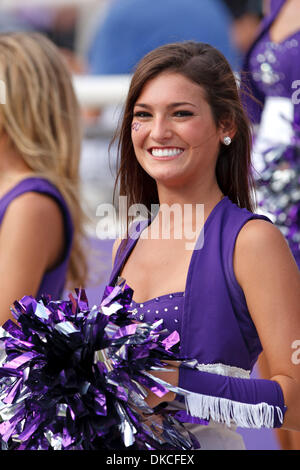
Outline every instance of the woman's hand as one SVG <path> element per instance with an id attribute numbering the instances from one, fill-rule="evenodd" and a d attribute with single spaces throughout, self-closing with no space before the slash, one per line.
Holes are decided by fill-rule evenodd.
<path id="1" fill-rule="evenodd" d="M 154 377 L 156 377 L 174 386 L 178 386 L 179 376 L 179 371 L 180 361 L 171 361 L 167 360 L 163 362 L 168 364 L 172 370 L 168 371 L 169 370 L 163 371 L 148 371 Z M 166 394 L 162 397 L 158 396 L 150 390 L 148 390 L 148 395 L 145 400 L 148 405 L 152 408 L 154 408 L 163 402 L 170 402 L 175 399 L 176 393 L 171 391 Z M 169 369 L 168 365 L 165 369 Z"/>

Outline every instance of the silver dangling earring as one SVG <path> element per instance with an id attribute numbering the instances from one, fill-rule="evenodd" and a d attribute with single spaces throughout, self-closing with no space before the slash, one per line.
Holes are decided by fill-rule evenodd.
<path id="1" fill-rule="evenodd" d="M 229 136 L 225 136 L 223 140 L 223 141 L 226 146 L 229 146 L 231 143 L 231 138 Z"/>

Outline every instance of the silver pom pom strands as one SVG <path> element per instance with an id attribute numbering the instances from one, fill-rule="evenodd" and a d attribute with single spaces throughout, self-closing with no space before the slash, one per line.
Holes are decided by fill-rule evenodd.
<path id="1" fill-rule="evenodd" d="M 300 246 L 300 146 L 300 129 L 294 128 L 295 133 L 294 138 L 290 145 L 282 145 L 272 148 L 265 152 L 264 157 L 265 167 L 260 173 L 256 180 L 258 204 L 262 211 L 268 215 L 281 231 L 286 238 L 292 251 L 295 256 L 299 256 Z"/>

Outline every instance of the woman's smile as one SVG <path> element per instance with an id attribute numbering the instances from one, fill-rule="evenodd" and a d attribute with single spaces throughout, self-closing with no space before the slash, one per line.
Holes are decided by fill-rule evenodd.
<path id="1" fill-rule="evenodd" d="M 172 160 L 177 158 L 184 152 L 184 148 L 175 147 L 169 146 L 171 147 L 152 147 L 148 149 L 148 153 L 155 159 L 160 160 Z"/>

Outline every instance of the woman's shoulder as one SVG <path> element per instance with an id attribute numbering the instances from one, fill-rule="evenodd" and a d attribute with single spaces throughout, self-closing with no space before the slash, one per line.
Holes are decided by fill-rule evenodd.
<path id="1" fill-rule="evenodd" d="M 276 226 L 266 219 L 258 217 L 254 217 L 249 219 L 240 230 L 237 240 L 237 244 L 242 247 L 243 246 L 249 250 L 255 250 L 260 248 L 264 249 L 267 246 L 271 246 L 275 244 L 286 244 L 284 237 L 280 231 Z"/>
<path id="2" fill-rule="evenodd" d="M 246 223 L 250 221 L 261 220 L 267 223 L 271 223 L 271 221 L 266 215 L 254 212 L 244 207 L 240 207 L 237 203 L 233 202 L 229 197 L 225 197 L 225 202 L 222 206 L 219 212 L 222 225 L 227 227 L 229 231 L 230 230 L 236 230 L 238 234 Z"/>
<path id="3" fill-rule="evenodd" d="M 69 214 L 66 202 L 63 196 L 57 187 L 47 179 L 33 176 L 29 176 L 19 181 L 5 193 L 2 199 L 2 218 L 6 213 L 6 218 L 12 215 L 21 217 L 22 212 L 27 215 L 28 218 L 38 216 L 42 221 L 44 218 L 49 220 L 52 217 L 61 219 L 62 215 L 66 218 L 66 214 Z"/>
<path id="4" fill-rule="evenodd" d="M 234 248 L 234 252 L 242 259 L 252 257 L 260 253 L 265 259 L 268 253 L 273 254 L 279 250 L 286 252 L 288 245 L 282 233 L 272 222 L 272 220 L 263 214 L 251 211 L 245 208 L 242 208 L 228 199 L 221 221 L 222 227 L 221 233 L 223 237 L 230 246 Z"/>
<path id="5" fill-rule="evenodd" d="M 47 225 L 48 228 L 52 226 L 55 227 L 63 224 L 62 215 L 60 208 L 54 200 L 46 194 L 30 191 L 25 193 L 24 193 L 12 200 L 7 210 L 7 213 L 5 218 L 7 223 L 11 221 L 14 225 L 22 223 L 22 226 L 29 224 L 33 227 L 39 227 Z"/>
<path id="6" fill-rule="evenodd" d="M 14 184 L 9 186 L 7 190 L 3 192 L 1 199 L 1 203 L 3 207 L 8 207 L 15 199 L 19 198 L 25 194 L 31 192 L 37 194 L 44 194 L 49 196 L 57 200 L 61 205 L 65 204 L 64 198 L 58 188 L 51 182 L 48 179 L 35 176 L 30 176 L 21 179 L 17 179 Z"/>
<path id="7" fill-rule="evenodd" d="M 252 274 L 255 276 L 262 272 L 269 273 L 289 272 L 294 271 L 296 264 L 287 242 L 283 235 L 277 227 L 266 220 L 260 219 L 252 219 L 245 224 L 240 231 L 236 241 L 234 259 L 236 277 L 239 283 L 242 284 L 250 279 Z"/>
<path id="8" fill-rule="evenodd" d="M 30 255 L 33 259 L 37 254 L 41 259 L 41 263 L 44 262 L 47 269 L 51 269 L 58 261 L 61 257 L 64 249 L 64 222 L 61 211 L 55 201 L 51 198 L 42 194 L 30 192 L 26 192 L 12 201 L 7 210 L 1 224 L 0 241 L 0 248 L 13 252 L 16 259 L 22 259 L 22 253 L 26 252 L 26 256 Z"/>

